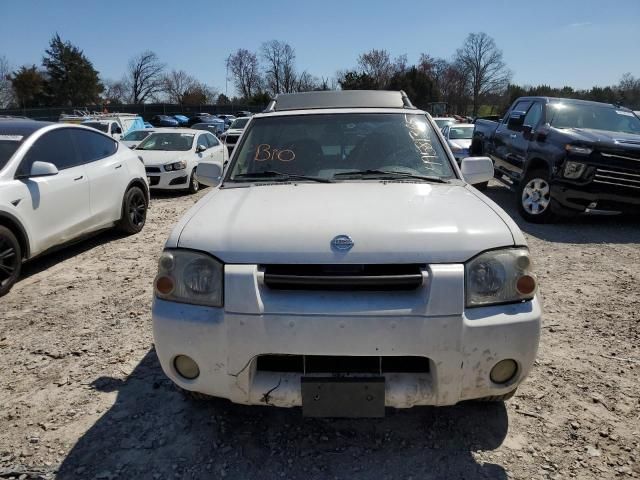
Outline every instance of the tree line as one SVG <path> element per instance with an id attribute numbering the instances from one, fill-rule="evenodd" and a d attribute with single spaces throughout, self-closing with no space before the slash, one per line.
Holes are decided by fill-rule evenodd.
<path id="1" fill-rule="evenodd" d="M 373 49 L 358 55 L 355 67 L 337 71 L 334 78 L 318 77 L 305 70 L 297 69 L 295 48 L 282 40 L 265 41 L 257 51 L 238 49 L 226 58 L 226 81 L 231 81 L 236 94 L 232 98 L 181 70 L 169 69 L 153 51 L 144 51 L 131 58 L 127 64 L 122 78 L 118 80 L 103 79 L 80 48 L 61 38 L 58 34 L 53 36 L 44 54 L 41 65 L 25 65 L 15 70 L 11 69 L 5 57 L 0 56 L 0 108 L 12 106 L 23 108 L 55 106 L 64 107 L 104 104 L 114 105 L 164 102 L 182 105 L 230 104 L 266 105 L 275 94 L 317 90 L 348 89 L 379 89 L 404 90 L 416 106 L 428 109 L 436 102 L 441 102 L 449 112 L 465 115 L 501 114 L 518 96 L 533 95 L 568 97 L 621 104 L 636 109 L 640 108 L 640 79 L 627 72 L 616 85 L 579 90 L 568 86 L 557 88 L 546 85 L 532 86 L 511 84 L 512 73 L 504 61 L 502 52 L 491 37 L 484 33 L 470 33 L 451 59 L 437 58 L 422 52 L 415 64 L 410 64 L 406 54 L 394 58 L 386 49 Z"/>

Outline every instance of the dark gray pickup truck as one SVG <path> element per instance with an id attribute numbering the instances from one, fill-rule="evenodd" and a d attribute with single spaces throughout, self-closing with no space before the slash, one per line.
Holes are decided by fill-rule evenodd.
<path id="1" fill-rule="evenodd" d="M 550 222 L 559 215 L 569 215 L 578 213 L 608 215 L 627 213 L 640 213 L 640 119 L 629 109 L 615 105 L 579 100 L 542 97 L 522 97 L 515 101 L 500 122 L 480 119 L 476 121 L 470 154 L 474 156 L 487 155 L 493 159 L 496 177 L 512 188 L 517 194 L 518 209 L 525 220 L 538 223 Z"/>

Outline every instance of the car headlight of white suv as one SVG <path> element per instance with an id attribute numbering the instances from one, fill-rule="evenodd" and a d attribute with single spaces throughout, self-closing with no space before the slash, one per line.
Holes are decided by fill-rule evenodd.
<path id="1" fill-rule="evenodd" d="M 524 248 L 508 248 L 488 251 L 481 254 L 468 261 L 465 265 L 465 285 L 466 307 L 472 307 L 515 302 L 532 299 L 537 289 L 537 280 L 534 274 L 530 271 L 531 265 L 528 249 Z"/>
<path id="2" fill-rule="evenodd" d="M 167 249 L 162 254 L 159 260 L 158 273 L 154 282 L 154 290 L 157 297 L 166 300 L 178 302 L 216 307 L 221 307 L 223 303 L 223 283 L 224 267 L 222 263 L 206 253 L 191 250 L 179 249 Z"/>

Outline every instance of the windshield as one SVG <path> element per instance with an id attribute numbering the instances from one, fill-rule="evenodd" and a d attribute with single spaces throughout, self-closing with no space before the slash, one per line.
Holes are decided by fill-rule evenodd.
<path id="1" fill-rule="evenodd" d="M 604 106 L 585 104 L 563 103 L 553 103 L 548 105 L 548 116 L 550 119 L 550 125 L 556 128 L 578 128 L 610 131 L 636 134 L 640 134 L 640 120 L 632 112 L 615 108 L 610 106 Z"/>
<path id="2" fill-rule="evenodd" d="M 472 139 L 473 135 L 474 127 L 472 126 L 466 126 L 462 127 L 456 126 L 451 126 L 449 129 L 449 139 L 455 140 L 456 139 Z"/>
<path id="3" fill-rule="evenodd" d="M 437 124 L 439 128 L 442 128 L 448 125 L 450 125 L 456 123 L 454 119 L 450 119 L 444 118 L 446 119 L 434 119 L 435 123 Z"/>
<path id="4" fill-rule="evenodd" d="M 148 136 L 152 133 L 148 130 L 136 130 L 126 134 L 122 139 L 124 141 L 138 141 L 142 140 Z"/>
<path id="5" fill-rule="evenodd" d="M 141 150 L 178 151 L 187 151 L 191 149 L 194 138 L 194 134 L 176 133 L 153 133 L 142 142 L 136 149 Z"/>
<path id="6" fill-rule="evenodd" d="M 96 129 L 105 133 L 108 133 L 108 129 L 109 125 L 108 123 L 92 122 L 83 122 L 82 125 Z"/>
<path id="7" fill-rule="evenodd" d="M 276 172 L 280 175 L 305 176 L 326 179 L 346 180 L 349 173 L 364 172 L 360 179 L 366 179 L 366 174 L 384 174 L 388 172 L 444 178 L 452 178 L 453 172 L 447 156 L 424 115 L 400 113 L 382 114 L 370 113 L 346 114 L 320 114 L 297 116 L 277 116 L 260 118 L 253 120 L 236 155 L 228 177 L 230 181 L 258 181 L 261 172 Z"/>
<path id="8" fill-rule="evenodd" d="M 4 135 L 0 134 L 0 171 L 3 169 L 22 142 L 24 136 L 18 135 Z"/>
<path id="9" fill-rule="evenodd" d="M 248 118 L 240 118 L 242 119 L 238 119 L 234 120 L 230 126 L 230 129 L 243 129 L 246 125 L 249 120 Z"/>

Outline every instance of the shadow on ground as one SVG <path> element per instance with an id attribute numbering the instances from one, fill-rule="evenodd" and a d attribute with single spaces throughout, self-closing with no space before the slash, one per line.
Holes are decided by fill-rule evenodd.
<path id="1" fill-rule="evenodd" d="M 57 479 L 96 478 L 243 478 L 402 478 L 439 479 L 476 478 L 507 479 L 506 473 L 500 465 L 476 463 L 471 451 L 496 449 L 503 442 L 508 429 L 508 418 L 504 404 L 471 403 L 445 408 L 415 408 L 401 411 L 389 410 L 385 419 L 338 420 L 302 418 L 300 409 L 282 409 L 271 407 L 247 407 L 220 400 L 199 402 L 187 399 L 163 376 L 155 352 L 151 349 L 125 381 L 101 376 L 92 383 L 98 391 L 118 391 L 116 402 L 79 440 L 65 459 L 57 474 Z"/>
<path id="2" fill-rule="evenodd" d="M 640 216 L 596 216 L 576 215 L 572 217 L 561 217 L 556 223 L 548 224 L 536 224 L 526 222 L 518 213 L 515 194 L 502 185 L 496 182 L 491 185 L 484 193 L 508 213 L 523 231 L 533 236 L 549 242 L 581 244 L 586 243 L 616 243 L 620 244 L 640 242 Z"/>

